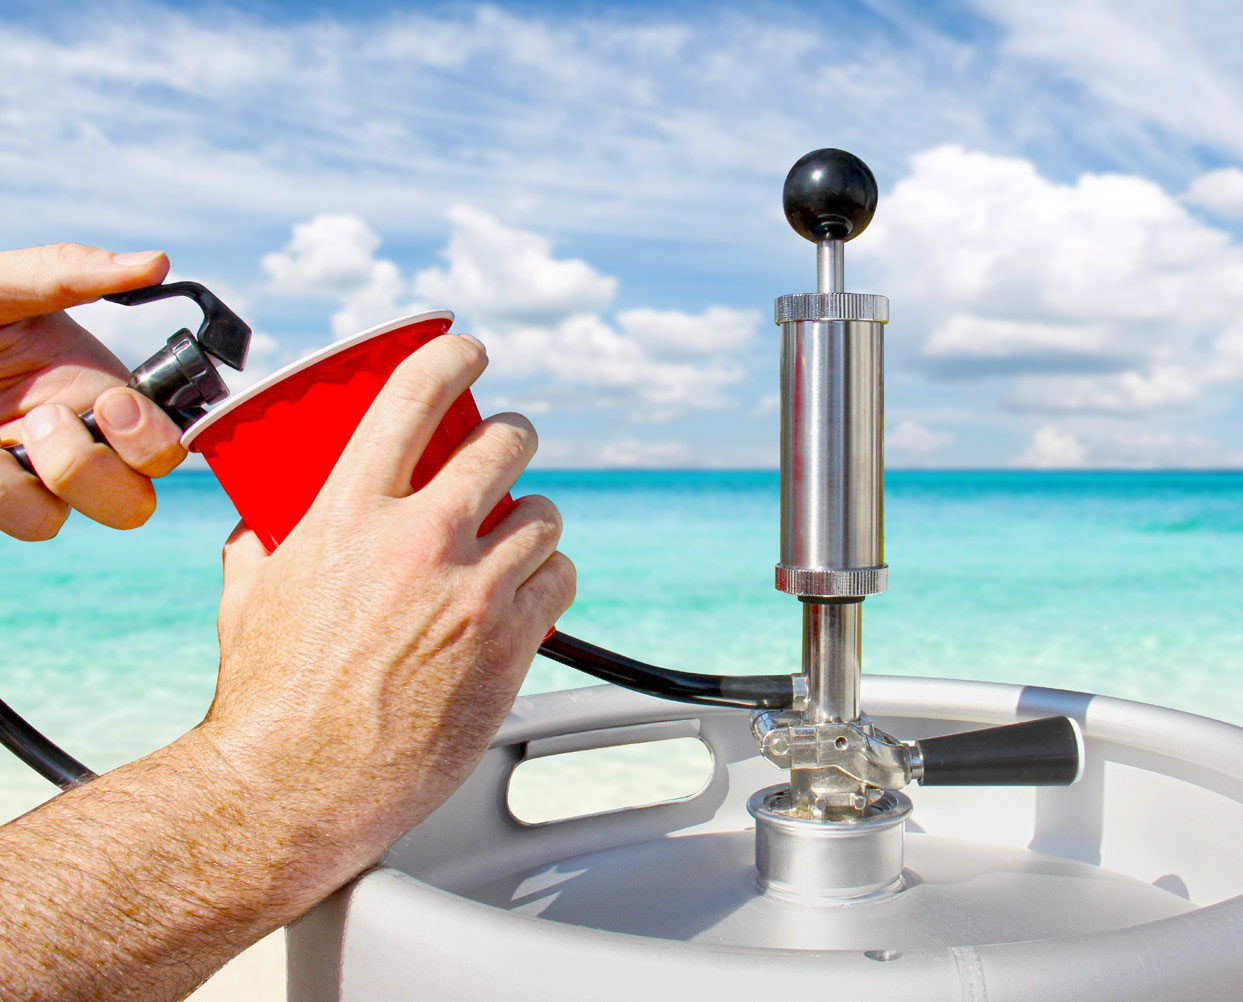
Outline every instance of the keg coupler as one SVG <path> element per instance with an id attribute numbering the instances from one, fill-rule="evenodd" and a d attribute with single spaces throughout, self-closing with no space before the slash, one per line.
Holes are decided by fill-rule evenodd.
<path id="1" fill-rule="evenodd" d="M 752 715 L 752 730 L 766 759 L 789 773 L 789 784 L 758 791 L 747 804 L 757 823 L 757 870 L 769 892 L 832 898 L 872 897 L 901 887 L 902 831 L 912 803 L 900 790 L 914 780 L 926 785 L 1067 785 L 1079 778 L 1083 743 L 1076 723 L 1063 716 L 904 743 L 875 727 L 860 709 L 862 604 L 866 598 L 887 591 L 883 504 L 884 334 L 890 310 L 886 297 L 845 291 L 843 246 L 866 229 L 877 206 L 877 183 L 865 163 L 845 151 L 824 148 L 803 156 L 788 173 L 783 194 L 785 215 L 796 232 L 817 245 L 817 292 L 781 296 L 775 302 L 775 321 L 781 331 L 781 546 L 775 586 L 803 603 L 802 696 L 791 709 L 760 709 Z"/>

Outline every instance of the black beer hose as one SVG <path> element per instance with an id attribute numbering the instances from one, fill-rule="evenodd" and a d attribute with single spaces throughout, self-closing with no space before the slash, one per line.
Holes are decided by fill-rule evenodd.
<path id="1" fill-rule="evenodd" d="M 604 681 L 661 698 L 702 705 L 748 708 L 788 708 L 794 701 L 793 678 L 789 675 L 745 676 L 708 675 L 663 668 L 638 661 L 556 631 L 541 645 L 540 654 Z"/>
<path id="2" fill-rule="evenodd" d="M 726 676 L 700 674 L 658 667 L 626 657 L 555 630 L 539 649 L 544 656 L 597 678 L 635 691 L 670 700 L 701 705 L 743 708 L 784 708 L 793 705 L 794 692 L 792 675 Z M 7 704 L 0 700 L 0 743 L 41 776 L 65 790 L 71 789 L 96 777 L 93 772 L 28 723 Z"/>
<path id="3" fill-rule="evenodd" d="M 7 703 L 0 701 L 0 743 L 41 776 L 65 790 L 75 787 L 95 778 L 95 774 L 32 726 L 11 708 Z"/>

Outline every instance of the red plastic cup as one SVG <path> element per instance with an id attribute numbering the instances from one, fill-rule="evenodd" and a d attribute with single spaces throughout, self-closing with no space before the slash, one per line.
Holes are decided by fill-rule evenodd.
<path id="1" fill-rule="evenodd" d="M 397 366 L 415 350 L 450 329 L 454 314 L 442 311 L 404 317 L 366 331 L 304 357 L 233 396 L 191 426 L 182 437 L 184 447 L 202 454 L 246 523 L 271 553 L 307 512 L 369 406 Z M 467 390 L 454 402 L 415 467 L 411 484 L 415 490 L 427 484 L 465 437 L 482 420 L 471 393 Z M 480 535 L 492 527 L 515 504 L 508 494 L 484 522 Z"/>

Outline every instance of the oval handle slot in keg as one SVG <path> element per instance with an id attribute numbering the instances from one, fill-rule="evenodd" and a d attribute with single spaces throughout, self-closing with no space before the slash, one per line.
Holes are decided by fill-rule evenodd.
<path id="1" fill-rule="evenodd" d="M 509 811 L 516 820 L 525 825 L 542 825 L 616 812 L 683 802 L 700 794 L 712 780 L 715 766 L 713 752 L 699 736 L 697 719 L 658 722 L 576 732 L 528 741 L 508 783 L 505 794 Z"/>

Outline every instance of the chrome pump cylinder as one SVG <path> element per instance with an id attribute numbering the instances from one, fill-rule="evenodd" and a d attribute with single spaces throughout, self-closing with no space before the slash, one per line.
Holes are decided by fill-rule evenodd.
<path id="1" fill-rule="evenodd" d="M 825 241 L 817 247 L 821 293 L 779 297 L 774 316 L 781 329 L 781 559 L 776 569 L 776 588 L 804 599 L 803 669 L 808 685 L 807 719 L 811 722 L 850 721 L 859 718 L 860 650 L 860 607 L 863 597 L 885 591 L 883 473 L 883 339 L 889 304 L 883 296 L 841 293 L 842 269 L 841 241 Z"/>
<path id="2" fill-rule="evenodd" d="M 884 564 L 883 523 L 883 330 L 888 318 L 888 303 L 884 296 L 832 293 L 781 296 L 776 303 L 776 320 L 781 329 L 781 557 L 776 576 L 777 589 L 800 597 L 821 598 L 861 597 L 886 591 L 888 571 Z"/>

